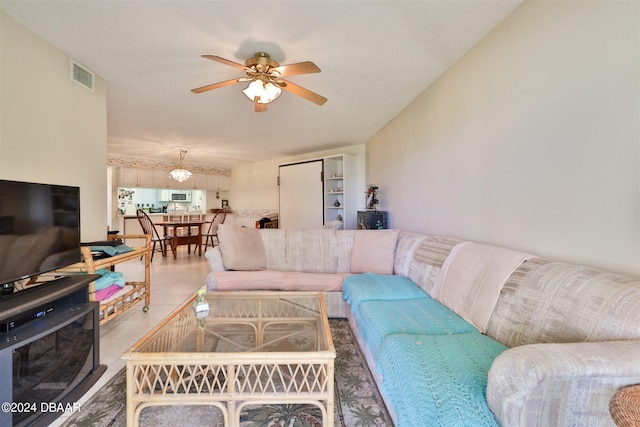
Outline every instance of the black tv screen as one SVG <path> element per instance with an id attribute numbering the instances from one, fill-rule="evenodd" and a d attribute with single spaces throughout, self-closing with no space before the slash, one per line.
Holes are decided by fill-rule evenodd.
<path id="1" fill-rule="evenodd" d="M 23 282 L 40 275 L 80 261 L 80 191 L 79 187 L 0 180 L 0 283 L 3 295 L 8 295 L 23 288 Z"/>

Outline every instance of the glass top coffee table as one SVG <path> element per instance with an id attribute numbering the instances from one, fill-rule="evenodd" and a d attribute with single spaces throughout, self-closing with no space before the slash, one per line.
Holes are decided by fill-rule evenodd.
<path id="1" fill-rule="evenodd" d="M 184 303 L 126 352 L 122 357 L 126 361 L 127 383 L 127 426 L 137 426 L 141 411 L 148 406 L 171 405 L 213 405 L 221 411 L 226 426 L 238 426 L 241 409 L 249 406 L 271 404 L 313 404 L 319 408 L 323 416 L 323 426 L 334 426 L 334 367 L 335 351 L 321 294 L 310 292 L 215 292 L 205 295 L 210 311 L 197 314 L 193 305 L 196 295 Z"/>

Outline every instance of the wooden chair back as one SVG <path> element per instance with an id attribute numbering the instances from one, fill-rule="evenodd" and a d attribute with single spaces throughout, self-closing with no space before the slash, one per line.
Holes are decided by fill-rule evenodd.
<path id="1" fill-rule="evenodd" d="M 226 218 L 226 212 L 219 212 L 214 215 L 214 216 L 210 224 L 209 228 L 207 232 L 208 235 L 217 236 L 217 232 L 219 224 L 225 223 L 224 222 Z"/>
<path id="2" fill-rule="evenodd" d="M 142 209 L 138 209 L 136 213 L 139 222 L 143 230 L 144 234 L 148 234 L 152 236 L 152 240 L 162 240 L 155 226 L 150 218 L 146 212 Z"/>
<path id="3" fill-rule="evenodd" d="M 205 252 L 209 244 L 213 247 L 215 246 L 214 237 L 217 241 L 217 236 L 218 226 L 223 223 L 226 218 L 226 212 L 216 212 L 210 224 L 207 232 L 205 235 Z"/>

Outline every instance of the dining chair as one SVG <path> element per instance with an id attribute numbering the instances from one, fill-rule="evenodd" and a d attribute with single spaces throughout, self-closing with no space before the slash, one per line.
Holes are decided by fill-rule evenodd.
<path id="1" fill-rule="evenodd" d="M 163 222 L 182 222 L 184 218 L 182 214 L 167 214 L 163 215 Z M 175 233 L 179 236 L 183 236 L 187 234 L 185 230 L 181 227 L 177 227 L 173 229 Z"/>
<path id="2" fill-rule="evenodd" d="M 226 217 L 226 212 L 217 212 L 214 216 L 211 222 L 207 231 L 204 235 L 205 239 L 205 245 L 204 250 L 206 251 L 209 243 L 210 243 L 213 248 L 215 245 L 214 238 L 218 241 L 217 231 L 218 233 L 218 226 L 224 222 Z"/>
<path id="3" fill-rule="evenodd" d="M 171 214 L 167 215 L 167 221 L 177 221 L 179 222 L 183 220 L 183 215 L 181 214 Z"/>
<path id="4" fill-rule="evenodd" d="M 151 240 L 153 244 L 151 252 L 151 261 L 153 261 L 153 257 L 156 250 L 156 245 L 158 245 L 163 257 L 166 257 L 167 251 L 167 245 L 171 247 L 172 252 L 176 253 L 172 243 L 173 241 L 173 236 L 165 235 L 161 237 L 152 221 L 145 211 L 139 208 L 136 213 L 139 222 L 143 230 L 144 234 L 148 234 L 152 236 Z"/>
<path id="5" fill-rule="evenodd" d="M 188 221 L 201 221 L 205 219 L 203 214 L 189 214 L 184 217 L 186 217 Z M 192 226 L 194 227 L 190 227 L 190 233 L 193 237 L 193 235 L 197 235 L 199 234 L 201 230 L 201 226 Z M 196 244 L 194 251 L 198 249 L 199 245 L 200 244 Z M 190 249 L 190 244 L 189 246 L 189 251 Z"/>

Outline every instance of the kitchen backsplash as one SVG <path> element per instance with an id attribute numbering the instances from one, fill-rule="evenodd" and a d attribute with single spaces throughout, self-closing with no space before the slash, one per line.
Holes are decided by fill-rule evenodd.
<path id="1" fill-rule="evenodd" d="M 202 190 L 191 190 L 191 201 L 187 202 L 173 201 L 169 202 L 160 200 L 161 198 L 159 189 L 134 188 L 118 188 L 118 208 L 121 214 L 128 215 L 135 215 L 136 210 L 140 208 L 144 209 L 151 213 L 157 213 L 167 211 L 200 211 L 204 212 L 206 209 L 206 191 Z"/>

